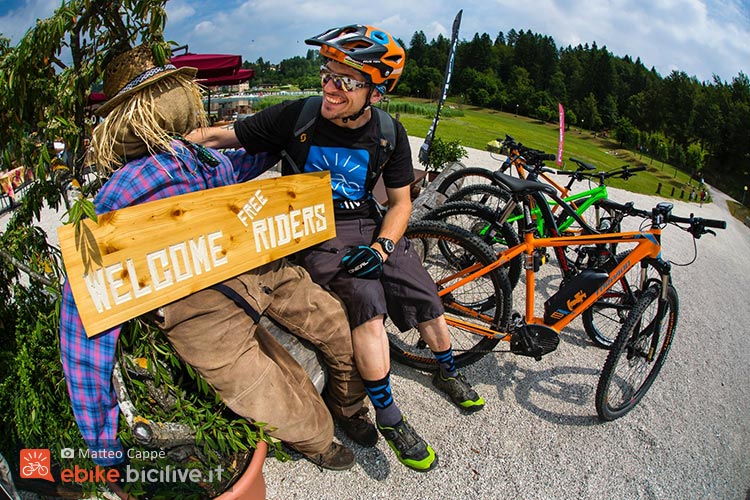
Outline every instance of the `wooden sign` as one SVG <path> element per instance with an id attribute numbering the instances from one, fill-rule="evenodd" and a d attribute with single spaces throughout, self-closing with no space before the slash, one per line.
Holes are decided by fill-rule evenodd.
<path id="1" fill-rule="evenodd" d="M 329 172 L 321 172 L 271 178 L 191 193 L 124 208 L 98 216 L 98 224 L 90 220 L 83 221 L 78 231 L 72 224 L 59 227 L 58 232 L 66 272 L 86 333 L 90 336 L 202 289 L 335 236 Z"/>

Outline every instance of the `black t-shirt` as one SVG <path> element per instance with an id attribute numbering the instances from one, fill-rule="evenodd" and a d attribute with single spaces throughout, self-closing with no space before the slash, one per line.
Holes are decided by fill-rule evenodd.
<path id="1" fill-rule="evenodd" d="M 372 168 L 371 161 L 379 148 L 380 130 L 376 117 L 358 129 L 340 127 L 318 115 L 312 134 L 312 140 L 303 171 L 308 172 L 327 170 L 331 172 L 332 190 L 336 217 L 349 219 L 372 216 L 375 206 L 371 191 L 365 190 L 368 169 Z M 293 137 L 295 124 L 303 106 L 304 100 L 285 102 L 265 109 L 253 115 L 235 123 L 235 132 L 242 146 L 251 153 L 266 152 L 277 154 L 288 146 Z M 382 172 L 384 185 L 392 189 L 409 185 L 414 179 L 410 147 L 405 128 L 396 121 L 396 143 L 395 148 Z"/>

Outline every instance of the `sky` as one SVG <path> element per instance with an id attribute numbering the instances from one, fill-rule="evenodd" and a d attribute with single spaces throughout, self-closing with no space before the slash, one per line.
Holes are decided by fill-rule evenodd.
<path id="1" fill-rule="evenodd" d="M 674 70 L 682 71 L 702 81 L 711 82 L 716 74 L 722 81 L 729 82 L 741 72 L 750 76 L 750 0 L 464 0 L 389 0 L 350 2 L 323 0 L 170 0 L 167 4 L 166 38 L 182 45 L 187 44 L 190 52 L 239 54 L 246 60 L 253 62 L 260 58 L 272 63 L 296 56 L 304 56 L 309 47 L 303 41 L 332 27 L 356 23 L 369 24 L 388 31 L 408 45 L 415 32 L 422 31 L 430 42 L 440 34 L 449 38 L 453 19 L 459 10 L 463 11 L 459 35 L 461 40 L 471 40 L 475 34 L 488 34 L 493 41 L 499 32 L 527 30 L 552 37 L 558 48 L 596 43 L 599 48 L 605 47 L 616 56 L 640 57 L 642 63 L 665 78 Z M 0 0 L 0 33 L 15 45 L 37 19 L 49 17 L 60 4 L 60 0 Z"/>

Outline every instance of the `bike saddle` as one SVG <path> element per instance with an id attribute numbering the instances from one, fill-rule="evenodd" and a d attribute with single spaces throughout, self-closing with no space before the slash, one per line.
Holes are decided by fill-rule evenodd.
<path id="1" fill-rule="evenodd" d="M 499 172 L 493 172 L 494 180 L 502 187 L 515 194 L 526 195 L 541 191 L 551 195 L 557 193 L 554 187 L 550 185 L 528 180 L 515 178 Z"/>

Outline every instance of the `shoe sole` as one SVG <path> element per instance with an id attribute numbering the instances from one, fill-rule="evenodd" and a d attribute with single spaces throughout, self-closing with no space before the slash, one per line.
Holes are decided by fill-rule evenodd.
<path id="1" fill-rule="evenodd" d="M 468 406 L 464 406 L 463 404 L 457 403 L 456 404 L 463 410 L 467 413 L 475 413 L 483 409 L 485 405 L 483 400 L 481 403 L 471 402 L 470 401 Z"/>
<path id="2" fill-rule="evenodd" d="M 388 440 L 384 438 L 396 456 L 397 460 L 402 464 L 412 470 L 419 472 L 429 472 L 437 465 L 438 461 L 438 457 L 432 448 L 428 445 L 427 447 L 429 456 L 422 460 L 422 462 L 432 457 L 432 461 L 425 469 L 424 467 L 420 468 L 416 464 L 412 464 L 406 461 L 410 459 L 402 459 L 398 451 L 395 446 Z"/>
<path id="3" fill-rule="evenodd" d="M 311 457 L 303 455 L 305 459 L 317 466 L 324 469 L 328 470 L 337 471 L 344 471 L 353 468 L 356 463 L 356 455 L 351 463 L 343 464 L 338 466 L 326 465 L 323 464 L 319 461 Z"/>

